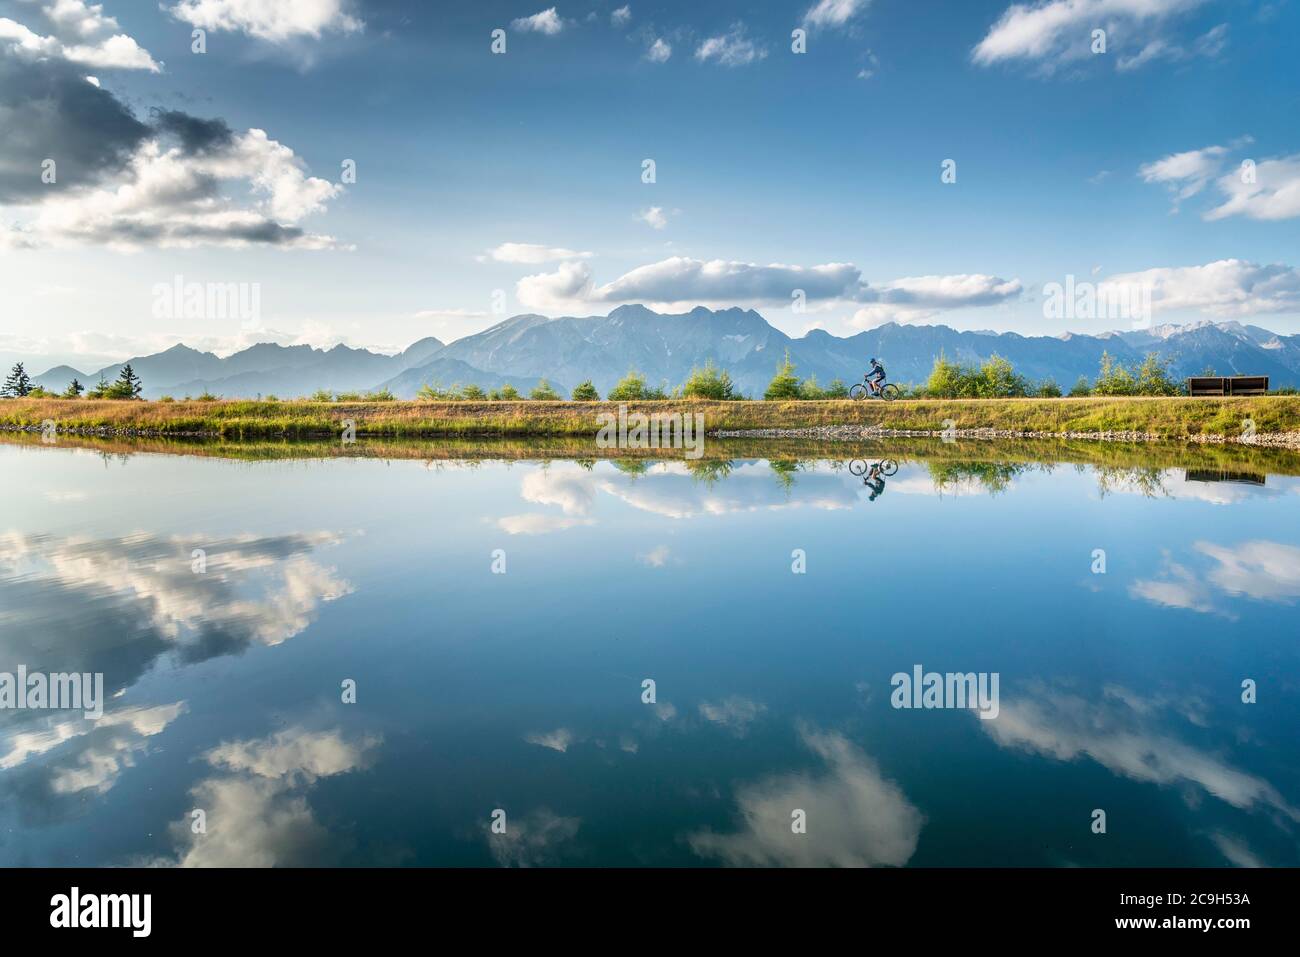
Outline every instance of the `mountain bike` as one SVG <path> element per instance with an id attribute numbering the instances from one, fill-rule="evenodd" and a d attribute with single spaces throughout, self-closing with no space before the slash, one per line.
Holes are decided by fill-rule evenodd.
<path id="1" fill-rule="evenodd" d="M 897 461 L 890 459 L 883 459 L 878 461 L 879 474 L 888 477 L 892 476 L 897 473 L 899 467 Z M 849 470 L 854 476 L 864 476 L 870 469 L 870 463 L 864 460 L 852 460 L 849 464 Z"/>
<path id="2" fill-rule="evenodd" d="M 900 390 L 896 384 L 885 382 L 880 384 L 878 391 L 874 392 L 865 384 L 867 376 L 864 376 L 864 383 L 859 383 L 852 386 L 849 391 L 850 398 L 854 400 L 861 400 L 867 398 L 880 398 L 886 401 L 892 401 L 900 396 Z"/>

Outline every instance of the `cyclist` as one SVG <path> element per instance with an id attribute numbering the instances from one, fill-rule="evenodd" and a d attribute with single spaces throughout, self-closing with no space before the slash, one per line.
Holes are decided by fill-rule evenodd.
<path id="1" fill-rule="evenodd" d="M 874 395 L 879 395 L 882 387 L 886 379 L 886 371 L 882 364 L 874 357 L 870 359 L 871 368 L 865 378 L 866 383 Z"/>
<path id="2" fill-rule="evenodd" d="M 869 471 L 863 479 L 863 484 L 872 490 L 869 496 L 869 501 L 874 502 L 877 497 L 882 494 L 885 488 L 885 483 L 880 464 L 876 463 L 871 466 Z"/>

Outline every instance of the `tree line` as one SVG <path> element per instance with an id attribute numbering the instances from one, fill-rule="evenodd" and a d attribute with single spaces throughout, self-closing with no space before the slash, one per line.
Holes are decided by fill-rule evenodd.
<path id="1" fill-rule="evenodd" d="M 0 396 L 8 398 L 56 398 L 73 399 L 81 397 L 84 393 L 87 398 L 96 399 L 134 400 L 141 398 L 143 386 L 140 378 L 134 371 L 130 363 L 124 365 L 115 381 L 109 382 L 102 375 L 98 383 L 88 391 L 75 376 L 62 393 L 52 391 L 35 384 L 24 368 L 24 364 L 20 362 L 15 364 L 0 390 Z"/>

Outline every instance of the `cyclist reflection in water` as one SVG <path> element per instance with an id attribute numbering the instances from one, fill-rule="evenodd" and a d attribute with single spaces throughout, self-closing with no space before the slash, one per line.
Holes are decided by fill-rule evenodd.
<path id="1" fill-rule="evenodd" d="M 872 490 L 869 496 L 869 501 L 874 502 L 877 497 L 882 494 L 885 488 L 885 482 L 879 462 L 871 465 L 869 470 L 863 478 L 864 485 Z"/>

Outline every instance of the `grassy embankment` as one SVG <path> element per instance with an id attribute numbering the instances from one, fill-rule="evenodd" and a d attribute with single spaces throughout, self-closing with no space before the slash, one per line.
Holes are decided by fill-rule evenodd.
<path id="1" fill-rule="evenodd" d="M 354 420 L 357 436 L 402 437 L 461 436 L 465 437 L 594 436 L 598 413 L 618 411 L 616 403 L 546 402 L 379 402 L 343 403 L 239 400 L 155 402 L 93 400 L 15 399 L 0 402 L 0 429 L 39 428 L 45 420 L 55 421 L 58 431 L 141 436 L 199 436 L 238 439 L 340 435 L 345 420 Z M 1238 437 L 1246 419 L 1253 419 L 1257 433 L 1300 433 L 1300 396 L 1242 398 L 1093 398 L 867 401 L 714 402 L 682 400 L 632 403 L 632 410 L 645 413 L 702 412 L 707 431 L 859 425 L 891 430 L 941 431 L 949 419 L 960 429 L 990 429 L 1020 432 L 1144 432 L 1175 441 L 1197 436 Z"/>
<path id="2" fill-rule="evenodd" d="M 828 442 L 815 439 L 768 439 L 736 438 L 707 440 L 699 460 L 684 459 L 680 449 L 597 449 L 589 436 L 366 438 L 346 444 L 333 440 L 143 437 L 60 435 L 54 447 L 82 449 L 123 460 L 135 455 L 188 455 L 224 460 L 235 466 L 281 461 L 322 461 L 335 458 L 422 461 L 431 467 L 482 462 L 538 462 L 562 458 L 586 464 L 605 459 L 632 470 L 661 459 L 679 461 L 696 474 L 707 477 L 737 461 L 760 460 L 798 464 L 824 460 L 845 463 L 852 459 L 894 458 L 901 463 L 923 463 L 935 473 L 1027 467 L 1079 466 L 1105 471 L 1184 469 L 1244 473 L 1300 475 L 1300 452 L 1235 444 L 1097 442 L 1089 440 L 1044 439 L 1031 442 L 999 439 L 944 442 L 938 438 L 898 437 Z M 37 432 L 0 432 L 0 445 L 43 451 L 48 448 Z"/>

